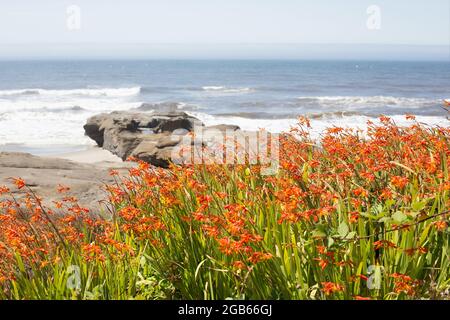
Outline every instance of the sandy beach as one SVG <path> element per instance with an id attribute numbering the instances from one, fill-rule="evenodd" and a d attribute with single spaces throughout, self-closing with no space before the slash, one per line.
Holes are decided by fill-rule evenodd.
<path id="1" fill-rule="evenodd" d="M 79 163 L 88 164 L 94 164 L 102 166 L 116 166 L 124 161 L 120 158 L 108 151 L 94 146 L 93 147 L 89 147 L 85 150 L 74 152 L 66 153 L 62 153 L 50 155 L 43 156 L 43 158 L 56 158 L 63 159 Z"/>

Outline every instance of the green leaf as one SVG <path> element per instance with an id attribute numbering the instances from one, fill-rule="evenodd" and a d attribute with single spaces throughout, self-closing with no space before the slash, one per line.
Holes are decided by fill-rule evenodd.
<path id="1" fill-rule="evenodd" d="M 303 166 L 303 169 L 302 178 L 305 183 L 309 182 L 308 181 L 309 176 L 308 167 L 307 163 L 306 162 Z"/>
<path id="2" fill-rule="evenodd" d="M 373 208 L 374 213 L 379 214 L 383 212 L 383 208 L 384 209 L 382 204 L 378 204 L 377 206 Z"/>
<path id="3" fill-rule="evenodd" d="M 205 259 L 199 263 L 195 271 L 194 278 L 197 279 L 199 271 L 201 267 L 207 260 L 208 259 Z"/>
<path id="4" fill-rule="evenodd" d="M 335 243 L 333 238 L 332 237 L 328 237 L 328 247 L 330 248 Z"/>
<path id="5" fill-rule="evenodd" d="M 380 223 L 384 223 L 385 224 L 392 220 L 392 218 L 388 217 L 384 217 L 378 220 Z"/>
<path id="6" fill-rule="evenodd" d="M 385 205 L 386 209 L 388 209 L 392 207 L 392 205 L 396 204 L 395 203 L 395 200 L 391 199 L 387 199 L 389 200 L 386 200 Z"/>
<path id="7" fill-rule="evenodd" d="M 316 237 L 321 238 L 326 237 L 326 233 L 325 233 L 322 231 L 318 229 L 316 229 L 312 231 L 312 237 Z"/>
<path id="8" fill-rule="evenodd" d="M 349 232 L 346 237 L 346 239 L 352 239 L 356 236 L 356 232 L 352 231 L 353 232 Z"/>
<path id="9" fill-rule="evenodd" d="M 419 240 L 419 244 L 422 246 L 423 246 L 428 237 L 429 232 L 432 225 L 431 224 L 429 225 L 423 230 Z"/>
<path id="10" fill-rule="evenodd" d="M 427 202 L 427 200 L 423 200 L 425 201 L 414 202 L 412 205 L 412 209 L 415 211 L 420 211 L 426 206 Z"/>
<path id="11" fill-rule="evenodd" d="M 392 215 L 392 217 L 393 219 L 398 222 L 402 222 L 406 220 L 407 218 L 407 216 L 403 213 L 399 211 L 398 211 L 396 212 Z"/>
<path id="12" fill-rule="evenodd" d="M 348 225 L 344 222 L 343 222 L 339 225 L 338 230 L 338 232 L 341 237 L 345 237 L 349 233 L 349 229 Z"/>

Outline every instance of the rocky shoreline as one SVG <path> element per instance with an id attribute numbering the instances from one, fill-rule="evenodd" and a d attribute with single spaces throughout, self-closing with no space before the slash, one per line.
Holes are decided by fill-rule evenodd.
<path id="1" fill-rule="evenodd" d="M 102 187 L 106 184 L 110 184 L 114 182 L 113 178 L 109 174 L 110 169 L 116 170 L 121 174 L 126 174 L 132 164 L 106 161 L 102 161 L 95 163 L 82 163 L 60 158 L 39 157 L 27 153 L 7 152 L 0 152 L 0 186 L 5 185 L 10 188 L 15 196 L 20 197 L 25 193 L 25 190 L 18 190 L 13 185 L 11 178 L 19 177 L 25 180 L 27 184 L 37 195 L 43 199 L 44 205 L 52 205 L 52 201 L 60 201 L 63 196 L 75 196 L 79 201 L 80 206 L 86 207 L 90 209 L 92 213 L 100 213 L 106 210 L 99 201 L 105 198 L 106 194 Z M 70 187 L 70 191 L 63 195 L 56 192 L 59 185 Z"/>
<path id="2" fill-rule="evenodd" d="M 11 178 L 16 177 L 22 177 L 32 189 L 49 204 L 60 199 L 61 195 L 56 192 L 58 185 L 70 186 L 69 195 L 77 197 L 80 204 L 95 211 L 104 210 L 99 201 L 105 198 L 105 192 L 101 187 L 115 181 L 109 174 L 110 169 L 118 170 L 120 174 L 126 174 L 128 169 L 134 165 L 129 162 L 123 162 L 130 156 L 147 162 L 153 165 L 166 168 L 172 159 L 174 151 L 189 134 L 193 132 L 194 128 L 201 128 L 202 134 L 202 145 L 212 145 L 221 139 L 223 132 L 237 131 L 241 132 L 239 127 L 234 125 L 222 125 L 207 127 L 199 120 L 183 112 L 175 111 L 158 111 L 148 112 L 138 109 L 132 111 L 101 114 L 89 118 L 84 127 L 86 135 L 95 141 L 100 148 L 84 154 L 77 153 L 65 156 L 45 157 L 39 157 L 27 153 L 11 152 L 0 152 L 0 185 L 5 185 L 13 189 Z M 108 153 L 102 149 L 106 150 L 119 158 L 109 155 L 98 156 L 100 152 Z M 20 196 L 24 191 L 15 191 Z"/>
<path id="3" fill-rule="evenodd" d="M 159 167 L 167 168 L 170 161 L 174 160 L 174 153 L 187 138 L 189 134 L 195 131 L 196 135 L 200 131 L 202 138 L 199 143 L 206 147 L 211 146 L 218 142 L 224 143 L 222 138 L 225 131 L 232 132 L 240 130 L 239 126 L 229 125 L 205 126 L 200 120 L 180 111 L 147 113 L 130 111 L 128 112 L 116 112 L 100 114 L 89 118 L 84 128 L 86 135 L 95 141 L 98 146 L 125 160 L 129 157 L 133 157 Z"/>

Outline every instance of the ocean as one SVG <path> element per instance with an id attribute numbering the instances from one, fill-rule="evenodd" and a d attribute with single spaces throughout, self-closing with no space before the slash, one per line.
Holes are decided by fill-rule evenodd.
<path id="1" fill-rule="evenodd" d="M 150 103 L 172 102 L 179 109 L 197 117 L 209 125 L 224 123 L 240 125 L 242 129 L 255 130 L 261 127 L 273 132 L 288 131 L 299 115 L 311 116 L 314 130 L 318 132 L 331 125 L 358 127 L 363 128 L 367 120 L 372 120 L 383 114 L 391 117 L 401 125 L 405 120 L 404 115 L 408 113 L 417 115 L 419 121 L 432 125 L 449 125 L 445 111 L 441 108 L 444 99 L 450 99 L 450 62 L 440 62 L 318 61 L 152 61 L 0 61 L 0 151 L 24 151 L 36 154 L 54 154 L 85 149 L 95 143 L 84 135 L 83 126 L 87 118 L 98 113 L 138 108 L 143 102 Z"/>

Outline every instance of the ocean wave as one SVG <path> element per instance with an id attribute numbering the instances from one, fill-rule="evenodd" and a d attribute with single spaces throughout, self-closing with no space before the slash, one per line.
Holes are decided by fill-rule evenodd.
<path id="1" fill-rule="evenodd" d="M 2 130 L 0 130 L 0 145 L 9 143 L 22 144 L 30 146 L 37 145 L 62 145 L 70 143 L 76 145 L 94 145 L 93 141 L 84 136 L 83 126 L 88 116 L 96 114 L 98 112 L 72 112 L 68 115 L 67 113 L 46 111 L 37 112 L 33 110 L 28 112 L 23 111 L 15 113 L 0 113 L 0 121 Z M 244 117 L 236 114 L 227 116 L 221 115 L 214 115 L 197 111 L 187 111 L 187 113 L 198 118 L 207 125 L 229 124 L 237 125 L 244 130 L 255 131 L 263 128 L 272 133 L 286 132 L 296 125 L 298 120 L 294 117 L 279 118 L 275 120 L 251 117 Z M 378 122 L 377 118 L 359 114 L 339 113 L 327 112 L 311 117 L 312 133 L 313 138 L 319 137 L 325 129 L 333 126 L 348 127 L 364 130 L 367 126 L 367 120 Z M 449 122 L 445 117 L 429 116 L 416 116 L 417 121 L 430 125 L 450 126 Z M 407 125 L 412 123 L 403 115 L 396 115 L 391 117 L 398 125 Z"/>
<path id="2" fill-rule="evenodd" d="M 258 119 L 246 118 L 238 116 L 229 116 L 213 115 L 201 112 L 193 112 L 187 111 L 186 113 L 195 117 L 202 121 L 205 125 L 209 126 L 223 124 L 228 124 L 237 125 L 243 130 L 256 131 L 260 129 L 265 129 L 271 132 L 279 132 L 288 131 L 290 127 L 296 124 L 297 120 L 294 118 L 277 119 L 275 122 L 274 119 Z"/>
<path id="3" fill-rule="evenodd" d="M 318 96 L 312 97 L 298 97 L 296 103 L 303 105 L 313 105 L 326 106 L 333 105 L 358 107 L 359 106 L 396 106 L 419 107 L 434 106 L 442 104 L 442 100 L 437 99 L 417 98 L 398 97 L 386 96 Z"/>
<path id="4" fill-rule="evenodd" d="M 220 113 L 215 115 L 215 116 L 222 117 L 236 117 L 252 119 L 270 119 L 274 120 L 279 119 L 294 118 L 298 115 L 295 113 L 280 113 L 258 112 L 230 112 L 228 113 Z"/>
<path id="5" fill-rule="evenodd" d="M 82 98 L 70 98 L 68 99 L 33 99 L 29 100 L 25 99 L 13 100 L 8 100 L 0 99 L 0 112 L 12 113 L 17 115 L 23 112 L 32 112 L 36 113 L 43 112 L 45 113 L 50 112 L 56 113 L 69 112 L 80 113 L 88 111 L 97 113 L 102 112 L 106 112 L 118 110 L 127 110 L 138 107 L 142 102 L 128 102 L 118 98 L 98 98 L 94 99 Z"/>
<path id="6" fill-rule="evenodd" d="M 171 87 L 167 86 L 143 86 L 142 88 L 141 86 L 140 93 L 143 94 L 162 93 L 164 93 L 176 91 L 181 89 L 183 89 L 175 86 Z"/>
<path id="7" fill-rule="evenodd" d="M 166 112 L 170 112 L 180 110 L 196 110 L 201 108 L 195 104 L 191 104 L 182 102 L 175 102 L 165 101 L 167 102 L 147 103 L 142 103 L 139 107 L 135 108 L 132 108 L 132 110 L 145 111 L 143 112 L 151 111 Z"/>
<path id="8" fill-rule="evenodd" d="M 241 87 L 235 88 L 223 86 L 204 86 L 203 85 L 202 90 L 207 92 L 224 93 L 249 93 L 254 91 L 254 89 L 246 87 Z"/>
<path id="9" fill-rule="evenodd" d="M 294 119 L 301 115 L 297 112 L 291 111 L 293 112 L 281 113 L 259 112 L 236 112 L 224 113 L 216 114 L 216 116 L 223 117 L 237 117 L 251 119 L 266 119 L 270 120 L 285 119 Z M 361 112 L 351 111 L 332 111 L 328 112 L 305 112 L 301 114 L 311 119 L 332 118 L 339 118 L 358 115 L 365 116 L 371 116 L 370 114 L 366 114 Z"/>
<path id="10" fill-rule="evenodd" d="M 33 89 L 0 90 L 0 97 L 30 96 L 55 96 L 59 97 L 70 96 L 101 97 L 126 97 L 140 95 L 141 87 L 125 87 L 123 88 L 91 88 L 69 89 Z"/>
<path id="11" fill-rule="evenodd" d="M 38 95 L 40 94 L 39 90 L 41 89 L 24 89 L 22 90 L 0 90 L 0 97 L 22 96 L 29 96 Z"/>
<path id="12" fill-rule="evenodd" d="M 54 113 L 75 112 L 87 112 L 88 110 L 79 106 L 70 106 L 66 107 L 53 107 L 55 108 L 47 107 L 43 107 L 38 109 L 36 108 L 29 108 L 15 109 L 14 112 L 33 112 Z"/>
<path id="13" fill-rule="evenodd" d="M 237 125 L 243 130 L 248 130 L 253 131 L 263 129 L 273 133 L 288 132 L 291 128 L 296 126 L 298 122 L 297 118 L 287 118 L 274 120 L 272 119 L 262 119 L 248 118 L 236 116 L 229 116 L 213 115 L 197 112 L 186 112 L 189 114 L 196 117 L 202 121 L 208 126 L 212 125 L 227 124 Z M 379 118 L 358 114 L 350 114 L 337 116 L 332 113 L 324 113 L 322 116 L 310 117 L 312 126 L 311 133 L 313 138 L 319 137 L 326 129 L 334 126 L 364 130 L 367 128 L 367 123 L 369 120 L 374 123 L 379 123 Z M 435 116 L 416 116 L 416 120 L 424 125 L 435 126 L 450 126 L 449 122 L 445 117 Z M 398 125 L 403 126 L 412 125 L 411 121 L 406 119 L 405 115 L 395 115 L 390 118 Z"/>
<path id="14" fill-rule="evenodd" d="M 69 117 L 66 113 L 44 112 L 27 112 L 23 111 L 18 113 L 4 113 L 0 118 L 1 127 L 0 134 L 0 145 L 11 144 L 23 144 L 28 146 L 41 145 L 65 145 L 69 144 L 80 145 L 93 145 L 92 141 L 84 135 L 83 125 L 84 125 L 88 116 L 83 112 L 73 112 Z"/>

